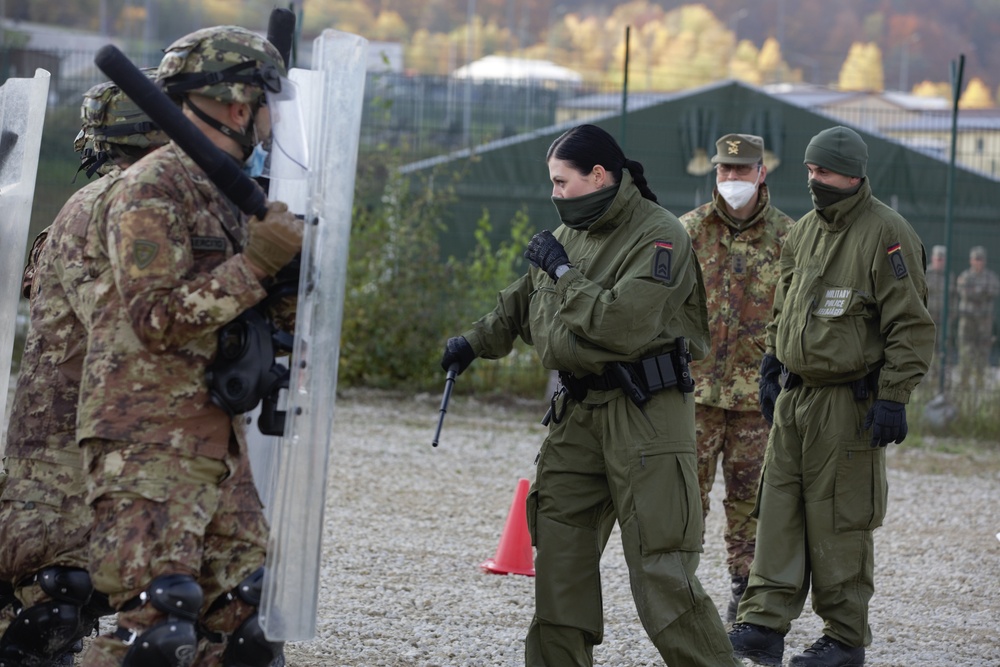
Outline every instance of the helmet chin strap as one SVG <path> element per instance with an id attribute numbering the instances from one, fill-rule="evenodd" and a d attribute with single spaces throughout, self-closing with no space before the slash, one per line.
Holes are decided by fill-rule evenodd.
<path id="1" fill-rule="evenodd" d="M 191 98 L 187 97 L 184 102 L 200 120 L 237 142 L 242 151 L 244 160 L 250 156 L 256 143 L 254 121 L 259 106 L 251 104 L 251 120 L 246 131 L 238 131 L 233 129 L 209 115 L 197 106 Z"/>

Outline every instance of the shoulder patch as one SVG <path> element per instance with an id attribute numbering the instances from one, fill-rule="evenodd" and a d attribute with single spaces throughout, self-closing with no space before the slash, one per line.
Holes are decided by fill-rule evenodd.
<path id="1" fill-rule="evenodd" d="M 146 269 L 154 260 L 158 253 L 158 244 L 148 241 L 140 240 L 134 242 L 133 249 L 133 256 L 136 267 L 140 269 Z"/>
<path id="2" fill-rule="evenodd" d="M 665 283 L 669 283 L 671 279 L 673 243 L 669 241 L 655 241 L 651 272 L 652 277 Z"/>
<path id="3" fill-rule="evenodd" d="M 887 248 L 887 254 L 896 279 L 901 279 L 907 276 L 908 272 L 903 256 L 902 248 L 900 243 L 895 243 Z"/>

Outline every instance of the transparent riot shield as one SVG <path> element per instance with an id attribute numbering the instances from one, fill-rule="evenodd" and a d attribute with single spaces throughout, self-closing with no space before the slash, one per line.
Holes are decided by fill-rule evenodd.
<path id="1" fill-rule="evenodd" d="M 11 78 L 0 85 L 0 391 L 0 424 L 5 423 L 13 346 L 16 327 L 16 316 L 26 249 L 50 76 L 46 70 L 37 69 L 33 78 Z"/>
<path id="2" fill-rule="evenodd" d="M 295 114 L 275 114 L 272 108 L 273 132 L 303 136 L 307 141 L 318 136 L 323 101 L 317 93 L 322 90 L 322 72 L 293 68 L 283 82 L 285 103 L 292 102 L 296 107 Z M 276 140 L 272 146 L 267 173 L 269 178 L 268 199 L 286 203 L 290 211 L 304 218 L 308 215 L 309 200 L 309 159 L 302 149 L 290 153 L 282 149 L 284 142 Z M 255 483 L 269 522 L 272 518 L 273 500 L 276 490 L 281 459 L 280 438 L 264 434 L 251 424 L 246 433 L 248 452 Z M 261 405 L 248 414 L 248 424 L 257 423 L 260 418 Z M 282 398 L 282 407 L 287 407 L 287 393 Z M 289 121 L 295 127 L 277 127 Z M 277 360 L 287 365 L 287 357 Z"/>
<path id="3" fill-rule="evenodd" d="M 279 444 L 279 471 L 270 513 L 272 523 L 259 621 L 270 640 L 306 640 L 315 637 L 328 469 L 334 435 L 335 398 L 352 208 L 368 45 L 364 37 L 327 29 L 314 41 L 312 71 L 309 96 L 311 100 L 304 113 L 311 158 L 307 179 L 306 231 L 302 253 L 295 335 L 287 400 L 285 434 Z M 280 168 L 272 162 L 272 199 L 281 199 Z"/>

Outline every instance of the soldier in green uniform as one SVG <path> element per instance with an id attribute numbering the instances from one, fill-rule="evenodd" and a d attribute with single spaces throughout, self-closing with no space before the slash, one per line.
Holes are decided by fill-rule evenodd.
<path id="1" fill-rule="evenodd" d="M 82 108 L 83 126 L 74 145 L 89 176 L 99 172 L 102 177 L 78 190 L 65 204 L 51 226 L 40 234 L 33 245 L 22 281 L 30 300 L 30 321 L 10 419 L 6 461 L 11 480 L 0 498 L 0 579 L 16 588 L 18 614 L 0 638 L 0 665 L 48 665 L 52 660 L 73 662 L 68 649 L 96 628 L 97 617 L 110 612 L 106 597 L 94 592 L 87 569 L 91 511 L 85 500 L 86 479 L 82 453 L 76 442 L 76 419 L 80 375 L 86 346 L 92 279 L 85 266 L 87 234 L 94 220 L 102 219 L 107 193 L 123 169 L 154 148 L 165 143 L 167 139 L 115 85 L 103 83 L 86 91 Z"/>
<path id="2" fill-rule="evenodd" d="M 781 665 L 785 635 L 811 591 L 813 610 L 824 620 L 823 635 L 789 663 L 797 667 L 830 667 L 864 665 L 865 647 L 870 644 L 869 601 L 874 592 L 874 530 L 881 525 L 886 511 L 885 445 L 902 442 L 907 433 L 906 402 L 927 370 L 933 353 L 934 325 L 926 306 L 925 259 L 922 242 L 905 219 L 873 196 L 866 174 L 868 148 L 856 131 L 840 126 L 822 131 L 810 140 L 804 158 L 814 208 L 796 223 L 783 245 L 772 320 L 767 329 L 766 352 L 761 368 L 761 395 L 777 393 L 757 505 L 757 545 L 747 590 L 739 606 L 737 622 L 729 634 L 737 656 L 765 665 Z"/>
<path id="3" fill-rule="evenodd" d="M 750 515 L 756 499 L 762 461 L 770 426 L 771 404 L 762 407 L 758 399 L 758 369 L 778 275 L 778 262 L 782 243 L 794 220 L 772 205 L 767 185 L 763 138 L 754 135 L 729 133 L 716 141 L 717 152 L 711 161 L 716 165 L 717 185 L 711 201 L 679 217 L 688 232 L 702 268 L 706 290 L 711 346 L 705 359 L 694 364 L 699 476 L 704 517 L 709 513 L 709 499 L 720 457 L 725 487 L 724 509 L 726 517 L 725 543 L 732 587 L 725 620 L 733 623 L 740 598 L 746 588 L 755 545 L 756 522 Z"/>
<path id="4" fill-rule="evenodd" d="M 990 355 L 995 339 L 993 332 L 996 299 L 1000 294 L 1000 279 L 995 272 L 986 267 L 987 255 L 984 246 L 975 246 L 970 250 L 969 267 L 958 276 L 956 288 L 958 295 L 958 342 L 961 385 L 967 389 L 983 389 L 986 371 L 990 368 Z"/>
<path id="5" fill-rule="evenodd" d="M 687 367 L 688 357 L 703 358 L 708 345 L 704 286 L 690 239 L 675 216 L 658 206 L 639 163 L 628 159 L 608 132 L 585 124 L 565 132 L 551 146 L 546 157 L 555 207 L 563 224 L 554 232 L 536 233 L 524 254 L 534 268 L 499 294 L 497 307 L 461 336 L 448 339 L 441 366 L 462 371 L 477 357 L 493 359 L 509 354 L 516 336 L 535 346 L 544 368 L 558 371 L 562 385 L 551 405 L 549 432 L 539 452 L 536 476 L 528 497 L 527 518 L 536 554 L 536 611 L 526 636 L 525 663 L 530 667 L 591 666 L 593 647 L 604 639 L 599 564 L 611 524 L 617 518 L 639 616 L 649 636 L 668 665 L 736 665 L 717 610 L 695 575 L 701 549 L 702 523 L 697 478 L 693 400 Z"/>
<path id="6" fill-rule="evenodd" d="M 172 141 L 129 168 L 110 195 L 99 251 L 94 253 L 95 303 L 81 385 L 77 436 L 84 448 L 89 473 L 87 498 L 95 514 L 88 567 L 96 589 L 107 594 L 118 615 L 118 627 L 95 638 L 82 658 L 84 667 L 175 667 L 229 665 L 264 667 L 282 662 L 281 644 L 264 638 L 257 616 L 268 530 L 250 470 L 243 433 L 244 421 L 214 402 L 205 375 L 217 354 L 219 329 L 268 296 L 264 285 L 301 249 L 302 224 L 281 202 L 271 202 L 263 219 L 246 220 L 189 156 Z M 180 103 L 183 112 L 211 143 L 240 163 L 271 133 L 265 90 L 277 92 L 286 69 L 279 51 L 256 33 L 232 25 L 198 30 L 169 45 L 157 71 L 157 82 Z"/>

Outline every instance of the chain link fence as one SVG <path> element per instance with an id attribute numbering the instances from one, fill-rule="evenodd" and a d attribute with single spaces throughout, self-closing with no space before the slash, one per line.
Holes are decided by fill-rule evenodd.
<path id="1" fill-rule="evenodd" d="M 513 141 L 561 122 L 584 122 L 593 117 L 615 112 L 624 101 L 618 86 L 530 80 L 478 81 L 450 76 L 429 76 L 387 71 L 369 73 L 366 85 L 361 143 L 362 159 L 388 150 L 403 164 L 471 149 L 492 142 Z M 71 146 L 79 126 L 79 104 L 84 90 L 107 79 L 93 64 L 93 51 L 38 51 L 0 48 L 0 79 L 32 76 L 35 68 L 45 68 L 52 76 L 32 223 L 33 234 L 49 224 L 69 195 L 83 183 L 83 177 L 73 178 L 79 162 Z M 996 436 L 1000 430 L 1000 378 L 997 373 L 996 329 L 994 325 L 986 359 L 974 368 L 961 363 L 957 347 L 951 350 L 946 365 L 936 361 L 933 374 L 919 387 L 916 401 L 931 423 L 949 427 L 965 419 L 963 430 Z M 950 109 L 947 104 L 918 111 L 887 94 L 875 103 L 861 95 L 821 109 L 834 122 L 848 124 L 906 144 L 945 163 L 949 152 Z M 960 137 L 955 151 L 960 166 L 994 181 L 1000 176 L 1000 115 L 992 111 L 960 113 Z M 643 93 L 630 96 L 629 110 L 669 99 L 677 93 Z M 966 246 L 951 251 L 953 278 L 965 270 Z M 156 66 L 161 53 L 128 53 L 138 66 Z M 802 106 L 817 105 L 817 100 L 776 90 L 773 95 L 785 94 L 790 103 Z M 658 143 L 677 143 L 679 132 L 676 127 L 662 127 Z M 982 243 L 1000 248 L 1000 237 L 994 227 L 987 227 Z M 537 186 L 538 173 L 524 174 L 524 181 Z M 948 334 L 953 341 L 959 337 L 957 324 Z M 939 183 L 942 201 L 946 192 L 943 177 Z M 995 254 L 989 264 L 996 268 L 1000 254 Z M 925 240 L 928 253 L 937 239 Z M 544 156 L 538 155 L 539 170 Z"/>

